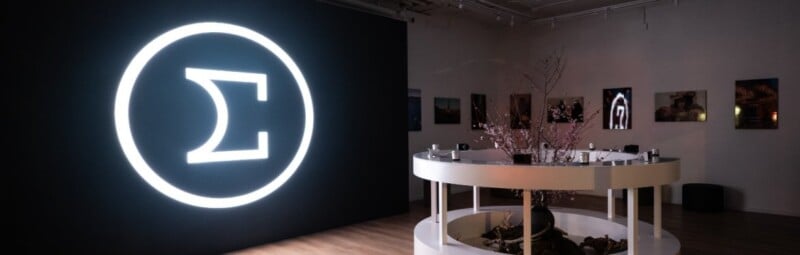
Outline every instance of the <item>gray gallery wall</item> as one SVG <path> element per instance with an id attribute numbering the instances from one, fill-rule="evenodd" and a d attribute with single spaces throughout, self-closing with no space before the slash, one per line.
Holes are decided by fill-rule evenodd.
<path id="1" fill-rule="evenodd" d="M 412 174 L 411 155 L 415 152 L 425 151 L 432 143 L 438 143 L 445 149 L 451 149 L 458 143 L 469 143 L 478 148 L 486 145 L 474 143 L 483 133 L 479 130 L 472 130 L 470 126 L 470 93 L 486 94 L 490 100 L 496 96 L 499 70 L 503 68 L 505 60 L 499 58 L 501 52 L 497 47 L 505 36 L 505 30 L 498 30 L 496 26 L 479 22 L 470 18 L 463 13 L 455 12 L 447 12 L 429 16 L 418 16 L 413 23 L 408 23 L 408 88 L 421 89 L 421 117 L 422 131 L 408 131 L 409 147 L 409 200 L 423 199 L 423 181 Z M 460 124 L 434 124 L 434 116 L 433 105 L 434 97 L 460 98 Z M 471 190 L 465 187 L 453 187 L 454 192 Z"/>
<path id="2" fill-rule="evenodd" d="M 587 132 L 585 143 L 593 142 L 602 148 L 620 147 L 626 144 L 639 144 L 642 149 L 659 148 L 664 156 L 680 157 L 682 161 L 681 181 L 669 187 L 667 202 L 681 203 L 680 184 L 692 182 L 716 183 L 726 187 L 726 202 L 730 209 L 800 216 L 800 111 L 800 17 L 800 2 L 789 0 L 684 0 L 676 6 L 671 1 L 647 7 L 645 21 L 642 7 L 609 13 L 607 18 L 597 15 L 559 22 L 552 28 L 548 23 L 524 32 L 510 33 L 500 48 L 506 49 L 505 56 L 529 70 L 533 62 L 555 49 L 564 48 L 568 63 L 557 95 L 582 96 L 590 103 L 588 109 L 601 109 L 601 92 L 603 88 L 633 87 L 633 130 L 623 131 L 603 130 L 599 120 Z M 779 78 L 779 130 L 743 130 L 734 128 L 734 81 L 758 78 Z M 654 122 L 654 93 L 680 90 L 708 90 L 707 123 Z"/>

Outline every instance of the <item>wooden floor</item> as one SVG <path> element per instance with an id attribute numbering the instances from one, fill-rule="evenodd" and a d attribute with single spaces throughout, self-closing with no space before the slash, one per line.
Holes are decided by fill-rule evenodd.
<path id="1" fill-rule="evenodd" d="M 663 204 L 663 227 L 679 239 L 682 246 L 681 255 L 708 254 L 800 254 L 800 217 L 793 217 L 740 212 L 704 213 L 685 211 L 679 205 Z M 255 254 L 405 254 L 413 254 L 413 229 L 419 221 L 429 216 L 431 210 L 422 202 L 413 202 L 409 213 L 389 217 L 268 244 L 229 253 L 246 255 Z M 606 211 L 606 202 L 604 197 L 585 196 L 579 195 L 572 201 L 562 201 L 553 205 L 561 207 L 568 207 L 601 211 Z M 455 209 L 471 207 L 471 192 L 450 195 L 450 208 Z M 481 200 L 484 205 L 521 205 L 521 200 L 491 197 L 485 190 L 481 195 Z M 640 206 L 640 220 L 652 223 L 652 206 Z M 625 216 L 626 212 L 623 202 L 618 200 L 616 210 L 617 215 Z"/>

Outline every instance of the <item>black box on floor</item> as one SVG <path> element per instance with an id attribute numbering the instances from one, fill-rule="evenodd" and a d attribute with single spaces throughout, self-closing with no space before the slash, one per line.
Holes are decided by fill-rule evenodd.
<path id="1" fill-rule="evenodd" d="M 687 210 L 703 212 L 719 212 L 724 210 L 724 188 L 719 185 L 703 183 L 689 183 L 682 186 L 682 207 Z"/>

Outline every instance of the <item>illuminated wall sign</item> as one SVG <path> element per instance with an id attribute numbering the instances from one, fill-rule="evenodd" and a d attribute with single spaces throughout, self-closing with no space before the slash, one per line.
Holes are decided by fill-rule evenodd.
<path id="1" fill-rule="evenodd" d="M 616 88 L 614 89 L 603 89 L 603 105 L 604 109 L 603 114 L 603 129 L 632 129 L 631 100 L 632 91 L 631 88 Z"/>
<path id="2" fill-rule="evenodd" d="M 263 131 L 258 132 L 258 148 L 253 150 L 215 151 L 222 140 L 227 129 L 228 123 L 228 112 L 226 103 L 221 91 L 213 81 L 230 81 L 247 83 L 251 83 L 257 85 L 257 101 L 267 101 L 267 78 L 265 74 L 236 72 L 193 68 L 185 68 L 186 78 L 195 82 L 209 93 L 215 105 L 217 112 L 217 120 L 216 127 L 211 136 L 205 143 L 196 149 L 187 153 L 187 163 L 193 164 L 201 163 L 255 159 L 264 159 L 268 158 L 268 133 Z"/>
<path id="3" fill-rule="evenodd" d="M 127 67 L 121 79 L 117 90 L 114 113 L 117 136 L 124 153 L 130 163 L 139 175 L 154 188 L 165 195 L 178 201 L 194 206 L 210 208 L 228 208 L 247 204 L 258 200 L 275 191 L 291 177 L 300 165 L 308 150 L 313 130 L 314 119 L 313 106 L 309 89 L 305 79 L 300 70 L 290 56 L 271 40 L 250 29 L 230 24 L 207 22 L 182 26 L 169 31 L 155 38 L 136 54 Z M 138 78 L 144 68 L 161 50 L 182 39 L 203 34 L 220 34 L 242 38 L 256 43 L 275 55 L 290 72 L 299 89 L 303 103 L 305 117 L 303 134 L 298 148 L 290 162 L 280 174 L 264 186 L 243 194 L 224 197 L 214 197 L 194 194 L 177 187 L 158 175 L 143 157 L 136 144 L 131 128 L 130 110 L 131 98 Z M 256 101 L 267 101 L 267 73 L 257 73 L 241 72 L 230 70 L 217 70 L 185 67 L 185 77 L 203 88 L 211 97 L 217 113 L 217 121 L 214 131 L 204 144 L 186 153 L 186 161 L 190 164 L 244 160 L 268 159 L 269 155 L 267 131 L 259 131 L 254 137 L 257 141 L 257 148 L 241 150 L 218 150 L 217 148 L 226 133 L 228 124 L 228 109 L 225 99 L 215 81 L 233 81 L 257 86 Z"/>
<path id="4" fill-rule="evenodd" d="M 611 117 L 609 120 L 609 126 L 613 129 L 627 129 L 627 119 L 629 118 L 628 105 L 627 100 L 622 93 L 617 93 L 617 94 L 611 104 L 612 106 L 610 113 Z"/>

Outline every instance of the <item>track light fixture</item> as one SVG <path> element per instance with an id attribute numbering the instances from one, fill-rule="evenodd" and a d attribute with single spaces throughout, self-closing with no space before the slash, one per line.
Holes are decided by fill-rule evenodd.
<path id="1" fill-rule="evenodd" d="M 647 20 L 647 8 L 645 7 L 642 8 L 643 14 L 643 23 L 645 30 L 648 30 L 649 28 L 649 24 Z"/>

